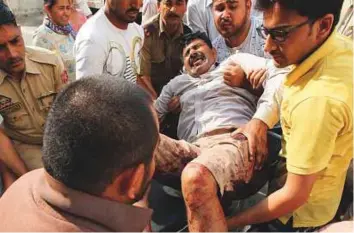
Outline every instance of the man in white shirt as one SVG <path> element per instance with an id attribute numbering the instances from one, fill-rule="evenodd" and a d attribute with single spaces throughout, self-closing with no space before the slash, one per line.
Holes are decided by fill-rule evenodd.
<path id="1" fill-rule="evenodd" d="M 200 31 L 206 33 L 211 41 L 213 41 L 219 36 L 219 32 L 215 26 L 213 17 L 212 6 L 213 0 L 188 0 L 188 7 L 186 15 L 187 23 L 189 27 L 194 31 L 192 32 Z M 261 13 L 253 8 L 251 14 L 256 17 L 261 17 Z"/>
<path id="2" fill-rule="evenodd" d="M 77 79 L 89 76 L 103 74 L 108 74 L 117 78 L 122 77 L 136 84 L 136 76 L 139 69 L 139 52 L 143 44 L 144 36 L 143 30 L 139 25 L 134 22 L 139 12 L 139 9 L 142 5 L 142 0 L 123 0 L 119 1 L 113 0 L 107 0 L 104 7 L 100 9 L 97 13 L 86 22 L 80 30 L 75 41 L 74 51 L 76 56 L 76 71 Z"/>
<path id="3" fill-rule="evenodd" d="M 252 16 L 251 13 L 252 4 L 251 0 L 213 0 L 212 8 L 215 26 L 220 34 L 213 42 L 213 46 L 217 49 L 218 55 L 217 62 L 221 62 L 233 54 L 240 52 L 253 54 L 260 57 L 266 57 L 266 53 L 264 51 L 264 39 L 258 35 L 256 28 L 262 24 L 262 19 Z"/>
<path id="4" fill-rule="evenodd" d="M 197 146 L 201 149 L 199 155 L 175 154 L 169 152 L 176 142 L 163 137 L 156 156 L 157 172 L 168 173 L 182 171 L 182 190 L 187 209 L 190 231 L 204 231 L 227 230 L 225 217 L 217 193 L 230 195 L 230 192 L 237 192 L 233 196 L 243 196 L 254 186 L 246 184 L 261 178 L 259 173 L 253 174 L 254 168 L 259 171 L 264 161 L 250 156 L 248 143 L 246 138 L 238 134 L 235 130 L 253 119 L 263 121 L 270 129 L 276 124 L 279 118 L 278 104 L 274 99 L 274 95 L 288 70 L 277 70 L 271 61 L 249 54 L 236 54 L 232 56 L 218 67 L 215 68 L 216 52 L 207 36 L 203 33 L 195 33 L 185 37 L 185 46 L 183 50 L 184 64 L 187 73 L 178 76 L 172 80 L 164 87 L 160 96 L 154 104 L 160 120 L 168 113 L 168 105 L 173 96 L 180 96 L 182 111 L 180 117 L 178 129 L 178 137 L 188 142 L 189 147 Z M 264 91 L 259 100 L 257 95 L 244 76 L 256 68 L 267 68 L 269 76 L 264 83 Z M 245 73 L 241 73 L 236 77 L 232 86 L 226 84 L 223 76 L 228 64 L 233 62 L 240 64 Z M 237 135 L 232 138 L 233 131 Z"/>

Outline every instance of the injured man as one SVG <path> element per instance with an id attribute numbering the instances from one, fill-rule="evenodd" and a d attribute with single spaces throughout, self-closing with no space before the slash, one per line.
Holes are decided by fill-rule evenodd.
<path id="1" fill-rule="evenodd" d="M 279 121 L 279 109 L 275 94 L 288 70 L 279 70 L 274 67 L 271 60 L 268 60 L 248 54 L 237 54 L 233 55 L 218 66 L 216 62 L 216 51 L 205 34 L 197 32 L 185 37 L 183 54 L 185 73 L 176 77 L 165 86 L 155 104 L 155 108 L 161 121 L 168 112 L 168 104 L 175 95 L 180 97 L 181 110 L 177 133 L 180 140 L 176 141 L 161 134 L 161 141 L 155 156 L 157 173 L 176 173 L 181 172 L 182 191 L 187 210 L 189 231 L 227 231 L 226 219 L 218 195 L 222 195 L 226 192 L 237 192 L 237 185 L 241 183 L 248 183 L 253 177 L 255 159 L 250 160 L 247 138 L 242 135 L 231 135 L 236 129 L 246 124 L 253 118 L 257 118 L 265 122 L 270 129 Z M 267 69 L 267 74 L 263 84 L 264 91 L 260 98 L 249 88 L 245 88 L 248 75 L 251 71 L 261 68 Z M 225 83 L 224 76 L 225 71 L 230 63 L 237 63 L 243 71 L 239 78 L 238 85 L 232 86 Z"/>

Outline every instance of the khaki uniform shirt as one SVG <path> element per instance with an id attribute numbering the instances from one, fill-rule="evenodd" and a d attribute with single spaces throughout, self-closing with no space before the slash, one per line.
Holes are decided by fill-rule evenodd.
<path id="1" fill-rule="evenodd" d="M 149 35 L 145 35 L 145 39 L 143 47 L 141 51 L 141 58 L 140 75 L 146 76 L 150 76 L 152 81 L 153 86 L 158 94 L 161 92 L 163 86 L 167 84 L 171 79 L 180 74 L 183 66 L 182 53 L 183 47 L 180 43 L 183 35 L 191 32 L 188 26 L 181 23 L 181 26 L 179 31 L 172 39 L 166 32 L 160 16 L 159 14 L 149 20 L 144 27 L 147 32 L 149 32 Z"/>
<path id="2" fill-rule="evenodd" d="M 12 79 L 2 70 L 0 70 L 0 114 L 4 119 L 3 123 L 5 132 L 12 140 L 16 140 L 24 143 L 41 145 L 42 143 L 44 126 L 47 115 L 53 101 L 57 93 L 67 81 L 68 77 L 60 58 L 53 53 L 46 50 L 30 48 L 28 47 L 26 50 L 25 62 L 26 68 L 25 74 L 21 81 L 16 81 Z"/>

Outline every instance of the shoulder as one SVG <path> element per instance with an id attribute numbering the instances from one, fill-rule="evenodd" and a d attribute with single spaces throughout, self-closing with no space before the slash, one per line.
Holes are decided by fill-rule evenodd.
<path id="1" fill-rule="evenodd" d="M 46 29 L 44 28 L 40 28 L 42 29 L 37 29 L 33 35 L 33 39 L 32 42 L 33 46 L 36 46 L 49 49 L 51 50 L 53 45 L 54 36 L 51 35 L 53 34 Z"/>
<path id="2" fill-rule="evenodd" d="M 153 34 L 157 34 L 159 31 L 159 14 L 158 14 L 151 18 L 142 26 L 145 32 L 145 37 L 148 37 Z"/>
<path id="3" fill-rule="evenodd" d="M 34 32 L 33 37 L 36 38 L 34 37 L 39 37 L 44 36 L 48 34 L 51 34 L 52 31 L 44 25 L 43 24 L 39 26 Z"/>
<path id="4" fill-rule="evenodd" d="M 104 14 L 100 12 L 97 12 L 95 15 L 90 18 L 83 24 L 78 33 L 77 37 L 80 38 L 95 38 L 96 36 L 100 34 L 97 30 L 98 29 L 104 32 L 105 28 Z"/>
<path id="5" fill-rule="evenodd" d="M 81 46 L 89 44 L 92 45 L 92 44 L 101 46 L 105 44 L 107 40 L 107 38 L 105 35 L 105 25 L 103 21 L 103 20 L 98 19 L 95 15 L 90 18 L 80 29 L 76 37 L 75 41 L 75 45 L 76 49 L 80 48 Z M 100 32 L 97 31 L 98 27 L 100 30 Z"/>
<path id="6" fill-rule="evenodd" d="M 144 37 L 144 31 L 142 27 L 138 24 L 134 22 L 135 23 L 130 23 L 128 27 L 128 30 L 132 33 L 136 35 L 134 36 Z"/>
<path id="7" fill-rule="evenodd" d="M 174 86 L 178 86 L 182 84 L 182 83 L 189 82 L 191 80 L 191 76 L 186 73 L 183 73 L 179 75 L 170 80 L 169 84 Z"/>
<path id="8" fill-rule="evenodd" d="M 36 63 L 40 64 L 44 64 L 56 66 L 60 64 L 60 60 L 59 60 L 57 55 L 53 52 L 46 49 L 44 49 L 37 47 L 32 47 L 28 46 L 27 48 L 26 46 L 26 55 L 28 59 Z"/>
<path id="9" fill-rule="evenodd" d="M 218 47 L 224 47 L 223 45 L 225 44 L 224 39 L 220 34 L 219 36 L 215 38 L 212 42 L 213 47 L 217 48 Z"/>

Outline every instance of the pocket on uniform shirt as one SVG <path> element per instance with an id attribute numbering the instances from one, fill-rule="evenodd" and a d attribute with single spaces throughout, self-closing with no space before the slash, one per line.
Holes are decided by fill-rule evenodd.
<path id="1" fill-rule="evenodd" d="M 40 109 L 45 115 L 48 114 L 48 113 L 53 102 L 54 101 L 57 94 L 57 92 L 51 91 L 47 92 L 44 92 L 40 94 L 37 98 L 38 104 Z"/>
<path id="2" fill-rule="evenodd" d="M 31 124 L 30 117 L 26 110 L 24 108 L 23 104 L 19 102 L 12 104 L 8 107 L 0 110 L 0 114 L 4 119 L 5 124 L 10 128 L 13 129 L 18 130 L 22 130 L 30 128 Z"/>

